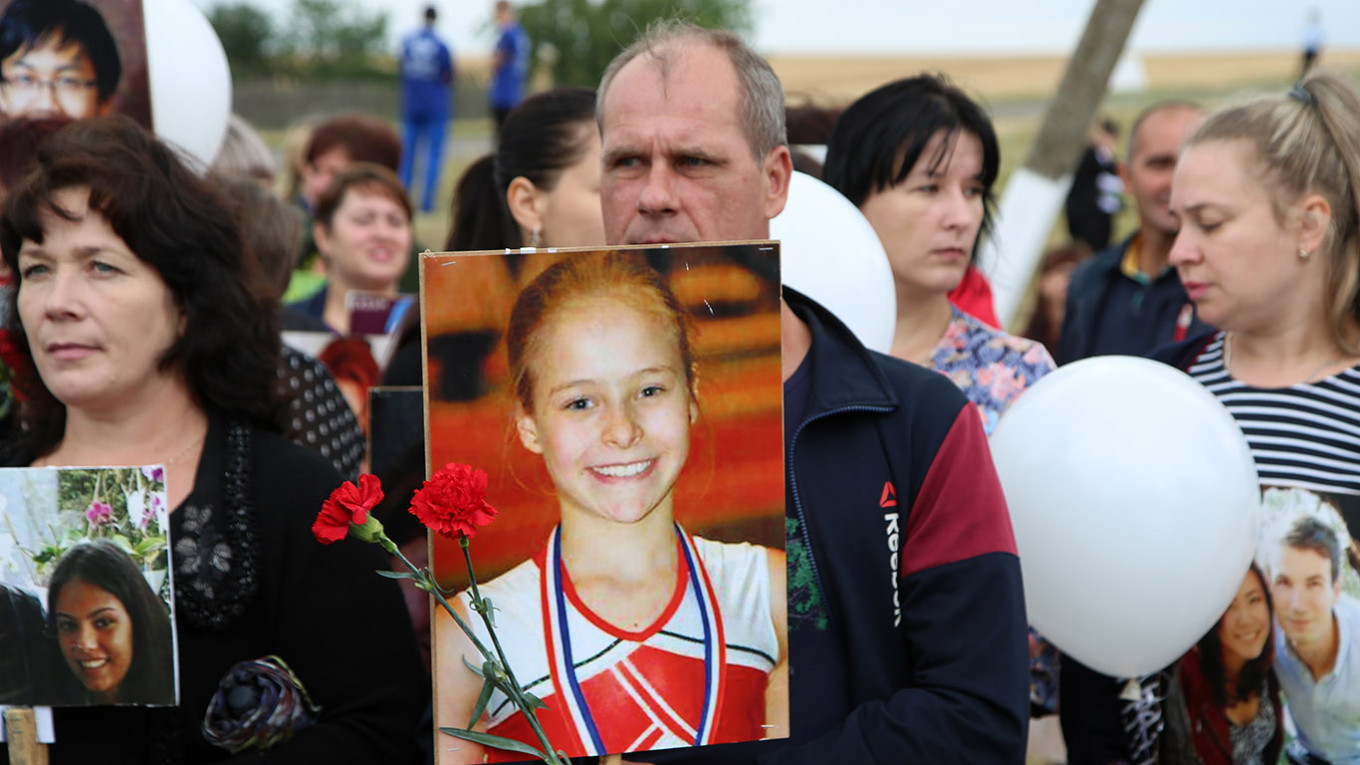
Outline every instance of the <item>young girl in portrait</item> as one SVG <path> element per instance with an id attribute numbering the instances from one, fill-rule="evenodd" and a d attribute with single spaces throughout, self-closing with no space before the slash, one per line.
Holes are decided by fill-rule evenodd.
<path id="1" fill-rule="evenodd" d="M 572 255 L 544 271 L 520 293 L 511 314 L 506 340 L 514 399 L 514 434 L 521 447 L 541 456 L 555 493 L 561 519 L 538 554 L 479 588 L 494 603 L 496 630 L 519 682 L 548 705 L 536 713 L 553 744 L 570 756 L 610 754 L 787 736 L 788 727 L 784 552 L 750 544 L 725 544 L 690 535 L 675 520 L 674 489 L 690 449 L 690 426 L 701 416 L 687 319 L 662 275 L 636 255 L 614 252 Z M 481 679 L 463 664 L 462 657 L 478 666 L 482 660 L 462 631 L 446 618 L 437 632 L 439 725 L 465 727 L 481 691 Z M 497 691 L 474 728 L 536 744 L 526 719 Z M 468 741 L 440 741 L 440 763 L 482 762 L 483 750 Z M 454 604 L 488 643 L 464 593 Z M 487 749 L 488 761 L 523 760 L 523 755 Z"/>

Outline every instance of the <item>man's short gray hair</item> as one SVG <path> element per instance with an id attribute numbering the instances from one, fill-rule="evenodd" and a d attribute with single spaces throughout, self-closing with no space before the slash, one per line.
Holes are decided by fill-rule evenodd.
<path id="1" fill-rule="evenodd" d="M 640 37 L 611 61 L 601 79 L 596 107 L 597 121 L 603 134 L 603 111 L 607 92 L 618 72 L 639 56 L 646 55 L 654 59 L 660 69 L 663 80 L 668 77 L 674 53 L 682 45 L 692 43 L 706 44 L 726 52 L 735 70 L 741 87 L 738 109 L 740 124 L 755 157 L 759 161 L 778 146 L 787 145 L 784 96 L 780 81 L 766 60 L 751 49 L 739 35 L 728 30 L 708 29 L 683 21 L 670 19 L 652 22 Z"/>

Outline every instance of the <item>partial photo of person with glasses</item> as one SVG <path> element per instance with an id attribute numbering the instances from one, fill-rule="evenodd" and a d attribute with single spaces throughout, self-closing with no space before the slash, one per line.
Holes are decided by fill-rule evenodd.
<path id="1" fill-rule="evenodd" d="M 0 112 L 6 117 L 63 116 L 76 120 L 109 112 L 122 72 L 122 65 L 115 40 L 99 11 L 81 0 L 14 0 L 0 15 Z"/>

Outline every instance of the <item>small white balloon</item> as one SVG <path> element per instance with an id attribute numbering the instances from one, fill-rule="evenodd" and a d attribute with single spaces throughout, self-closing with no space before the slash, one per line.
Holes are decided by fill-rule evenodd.
<path id="1" fill-rule="evenodd" d="M 184 150 L 206 168 L 212 164 L 223 140 L 231 112 L 232 94 L 230 71 L 223 46 L 204 14 L 188 0 L 142 0 L 147 46 L 147 65 L 154 132 L 163 140 Z"/>
<path id="2" fill-rule="evenodd" d="M 1021 395 L 1000 420 L 990 443 L 1010 511 L 1023 571 L 1026 605 L 1031 623 L 1062 650 L 1099 672 L 1123 679 L 1163 670 L 1182 655 L 1218 621 L 1232 600 L 1251 561 L 1256 544 L 1260 499 L 1258 476 L 1246 440 L 1229 412 L 1201 385 L 1174 367 L 1135 357 L 1107 356 L 1078 361 L 1048 374 Z"/>
<path id="3" fill-rule="evenodd" d="M 792 176 L 786 207 L 771 222 L 771 238 L 781 240 L 781 265 L 783 282 L 820 303 L 848 326 L 865 346 L 888 354 L 891 348 L 896 318 L 896 296 L 892 273 L 883 247 L 875 231 L 859 210 L 839 192 L 812 176 L 797 172 Z"/>

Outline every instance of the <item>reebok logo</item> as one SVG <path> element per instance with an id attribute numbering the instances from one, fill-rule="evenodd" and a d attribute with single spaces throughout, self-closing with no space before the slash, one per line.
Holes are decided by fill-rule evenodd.
<path id="1" fill-rule="evenodd" d="M 900 626 L 901 615 L 899 581 L 899 515 L 896 511 L 883 514 L 888 551 L 892 593 L 892 600 L 894 627 Z M 896 492 L 891 482 L 885 482 L 880 499 L 880 508 L 893 508 L 897 507 Z"/>
<path id="2" fill-rule="evenodd" d="M 896 494 L 895 489 L 890 481 L 884 484 L 880 500 L 880 508 L 897 507 Z"/>

